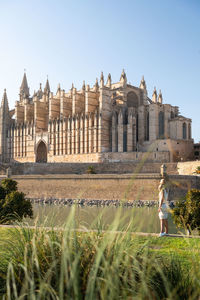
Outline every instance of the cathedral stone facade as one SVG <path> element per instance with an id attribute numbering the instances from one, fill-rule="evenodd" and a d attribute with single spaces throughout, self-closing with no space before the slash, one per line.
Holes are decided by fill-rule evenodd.
<path id="1" fill-rule="evenodd" d="M 191 120 L 180 115 L 178 107 L 163 103 L 162 93 L 154 89 L 152 99 L 148 97 L 146 85 L 143 77 L 139 87 L 128 84 L 126 75 L 123 70 L 119 82 L 113 84 L 109 73 L 106 84 L 102 72 L 100 82 L 96 81 L 92 88 L 84 82 L 81 91 L 72 86 L 68 93 L 59 86 L 56 93 L 51 92 L 48 78 L 44 90 L 41 85 L 39 89 L 31 98 L 25 73 L 20 88 L 19 100 L 16 102 L 14 110 L 9 110 L 7 95 L 4 89 L 0 112 L 0 156 L 1 162 L 90 162 L 117 161 L 137 161 L 144 160 L 152 162 L 164 162 L 184 160 L 190 159 L 193 152 L 193 141 L 191 135 Z"/>

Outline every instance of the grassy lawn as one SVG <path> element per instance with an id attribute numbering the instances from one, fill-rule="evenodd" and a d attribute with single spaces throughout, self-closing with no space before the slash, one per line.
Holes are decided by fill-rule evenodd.
<path id="1" fill-rule="evenodd" d="M 109 299 L 144 299 L 198 299 L 200 291 L 200 238 L 182 238 L 146 236 L 135 235 L 130 232 L 115 233 L 99 232 L 49 231 L 43 228 L 28 229 L 20 228 L 0 228 L 0 297 L 6 295 L 5 299 L 9 299 L 9 293 L 15 292 L 17 299 L 24 299 L 22 293 L 30 294 L 30 290 L 36 299 Z"/>

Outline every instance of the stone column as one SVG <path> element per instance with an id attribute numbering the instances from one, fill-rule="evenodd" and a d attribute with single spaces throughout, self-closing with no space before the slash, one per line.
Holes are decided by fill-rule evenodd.
<path id="1" fill-rule="evenodd" d="M 67 138 L 67 154 L 71 154 L 71 124 L 72 122 L 71 117 L 68 117 L 68 123 Z"/>
<path id="2" fill-rule="evenodd" d="M 67 131 L 66 133 L 67 129 L 67 122 L 65 118 L 63 120 L 63 155 L 67 154 L 66 153 L 66 143 Z"/>
<path id="3" fill-rule="evenodd" d="M 52 127 L 51 125 L 52 131 L 51 135 L 52 137 L 52 141 L 51 139 L 52 147 L 52 155 L 55 155 L 55 120 L 52 121 Z"/>
<path id="4" fill-rule="evenodd" d="M 129 107 L 128 116 L 127 132 L 127 152 L 132 152 L 133 150 L 133 113 L 131 109 Z"/>
<path id="5" fill-rule="evenodd" d="M 19 123 L 17 131 L 17 156 L 20 157 L 21 155 L 21 126 Z"/>
<path id="6" fill-rule="evenodd" d="M 80 118 L 80 153 L 83 154 L 84 152 L 84 115 L 82 114 Z"/>
<path id="7" fill-rule="evenodd" d="M 80 131 L 79 124 L 79 117 L 80 116 L 76 115 L 75 124 L 75 152 L 76 154 L 80 153 L 80 139 L 79 132 L 80 134 L 79 129 Z"/>
<path id="8" fill-rule="evenodd" d="M 123 152 L 123 115 L 121 109 L 118 115 L 118 152 Z"/>
<path id="9" fill-rule="evenodd" d="M 158 109 L 157 104 L 155 104 L 153 103 L 149 105 L 149 141 L 152 142 L 156 140 L 158 135 Z"/>
<path id="10" fill-rule="evenodd" d="M 71 126 L 72 126 L 71 129 L 71 136 L 72 134 L 71 143 L 71 147 L 72 151 L 71 149 L 71 154 L 75 154 L 75 116 L 72 117 Z"/>
<path id="11" fill-rule="evenodd" d="M 94 117 L 94 129 L 93 140 L 94 148 L 94 152 L 98 152 L 98 113 L 96 110 Z"/>
<path id="12" fill-rule="evenodd" d="M 136 137 L 136 117 L 133 117 L 133 121 L 132 119 L 133 125 L 133 151 L 136 151 L 137 142 Z"/>
<path id="13" fill-rule="evenodd" d="M 60 120 L 59 136 L 59 144 L 60 142 L 59 153 L 61 155 L 63 155 L 63 120 Z"/>
<path id="14" fill-rule="evenodd" d="M 99 113 L 98 120 L 98 152 L 102 152 L 102 117 L 101 113 Z"/>
<path id="15" fill-rule="evenodd" d="M 144 106 L 140 106 L 138 109 L 138 119 L 139 117 L 138 121 L 139 131 L 138 141 L 140 145 L 142 145 L 144 141 L 145 133 L 144 120 L 145 122 L 144 117 Z"/>
<path id="16" fill-rule="evenodd" d="M 117 133 L 118 135 L 117 130 L 117 114 L 114 110 L 112 117 L 112 152 L 117 152 L 118 150 L 118 142 Z"/>
<path id="17" fill-rule="evenodd" d="M 56 152 L 55 150 L 55 155 L 59 155 L 59 120 L 56 120 L 56 125 L 55 123 L 56 129 L 56 133 L 55 146 Z"/>
<path id="18" fill-rule="evenodd" d="M 89 153 L 95 152 L 93 150 L 93 115 L 91 112 L 89 115 Z"/>
<path id="19" fill-rule="evenodd" d="M 85 114 L 84 127 L 84 152 L 87 153 L 88 153 L 88 141 L 89 143 L 88 139 L 89 141 L 88 134 L 88 129 L 89 125 L 88 114 Z"/>

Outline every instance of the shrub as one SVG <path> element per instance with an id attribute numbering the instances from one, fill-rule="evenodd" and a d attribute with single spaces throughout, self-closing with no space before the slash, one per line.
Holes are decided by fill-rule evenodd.
<path id="1" fill-rule="evenodd" d="M 89 174 L 96 174 L 94 166 L 89 166 L 87 172 Z"/>
<path id="2" fill-rule="evenodd" d="M 7 179 L 3 179 L 1 182 L 1 188 L 2 186 L 5 191 L 7 195 L 8 194 L 11 192 L 16 191 L 17 191 L 17 182 L 9 178 L 5 178 Z"/>
<path id="3" fill-rule="evenodd" d="M 26 200 L 25 198 L 25 194 L 17 191 L 17 182 L 11 179 L 5 179 L 1 181 L 0 192 L 0 224 L 5 223 L 9 223 L 16 220 L 21 221 L 23 218 L 28 216 L 31 217 L 33 216 L 33 212 L 32 207 L 30 200 Z"/>
<path id="4" fill-rule="evenodd" d="M 172 216 L 175 223 L 178 227 L 186 228 L 187 229 L 189 234 L 191 233 L 191 230 L 197 229 L 200 235 L 200 190 L 192 189 L 188 191 L 186 198 L 186 200 L 179 201 L 176 203 L 174 208 L 172 212 Z"/>
<path id="5" fill-rule="evenodd" d="M 0 200 L 4 200 L 6 195 L 6 193 L 5 189 L 1 186 L 0 187 Z"/>

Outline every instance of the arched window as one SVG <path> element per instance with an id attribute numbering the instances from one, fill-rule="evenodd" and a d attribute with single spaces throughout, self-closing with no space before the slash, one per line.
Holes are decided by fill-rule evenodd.
<path id="1" fill-rule="evenodd" d="M 172 120 L 175 116 L 174 112 L 172 110 L 171 112 L 171 118 Z"/>
<path id="2" fill-rule="evenodd" d="M 126 128 L 124 128 L 123 135 L 123 152 L 127 152 L 127 132 Z"/>
<path id="3" fill-rule="evenodd" d="M 187 138 L 186 129 L 186 123 L 184 122 L 182 126 L 183 134 L 183 139 L 186 139 Z"/>
<path id="4" fill-rule="evenodd" d="M 127 95 L 127 106 L 129 107 L 133 107 L 137 108 L 139 105 L 139 103 L 137 95 L 133 92 L 129 92 Z"/>
<path id="5" fill-rule="evenodd" d="M 160 139 L 164 138 L 164 112 L 160 111 L 159 114 L 159 137 Z"/>
<path id="6" fill-rule="evenodd" d="M 188 139 L 191 139 L 191 124 L 189 122 L 188 127 Z"/>

